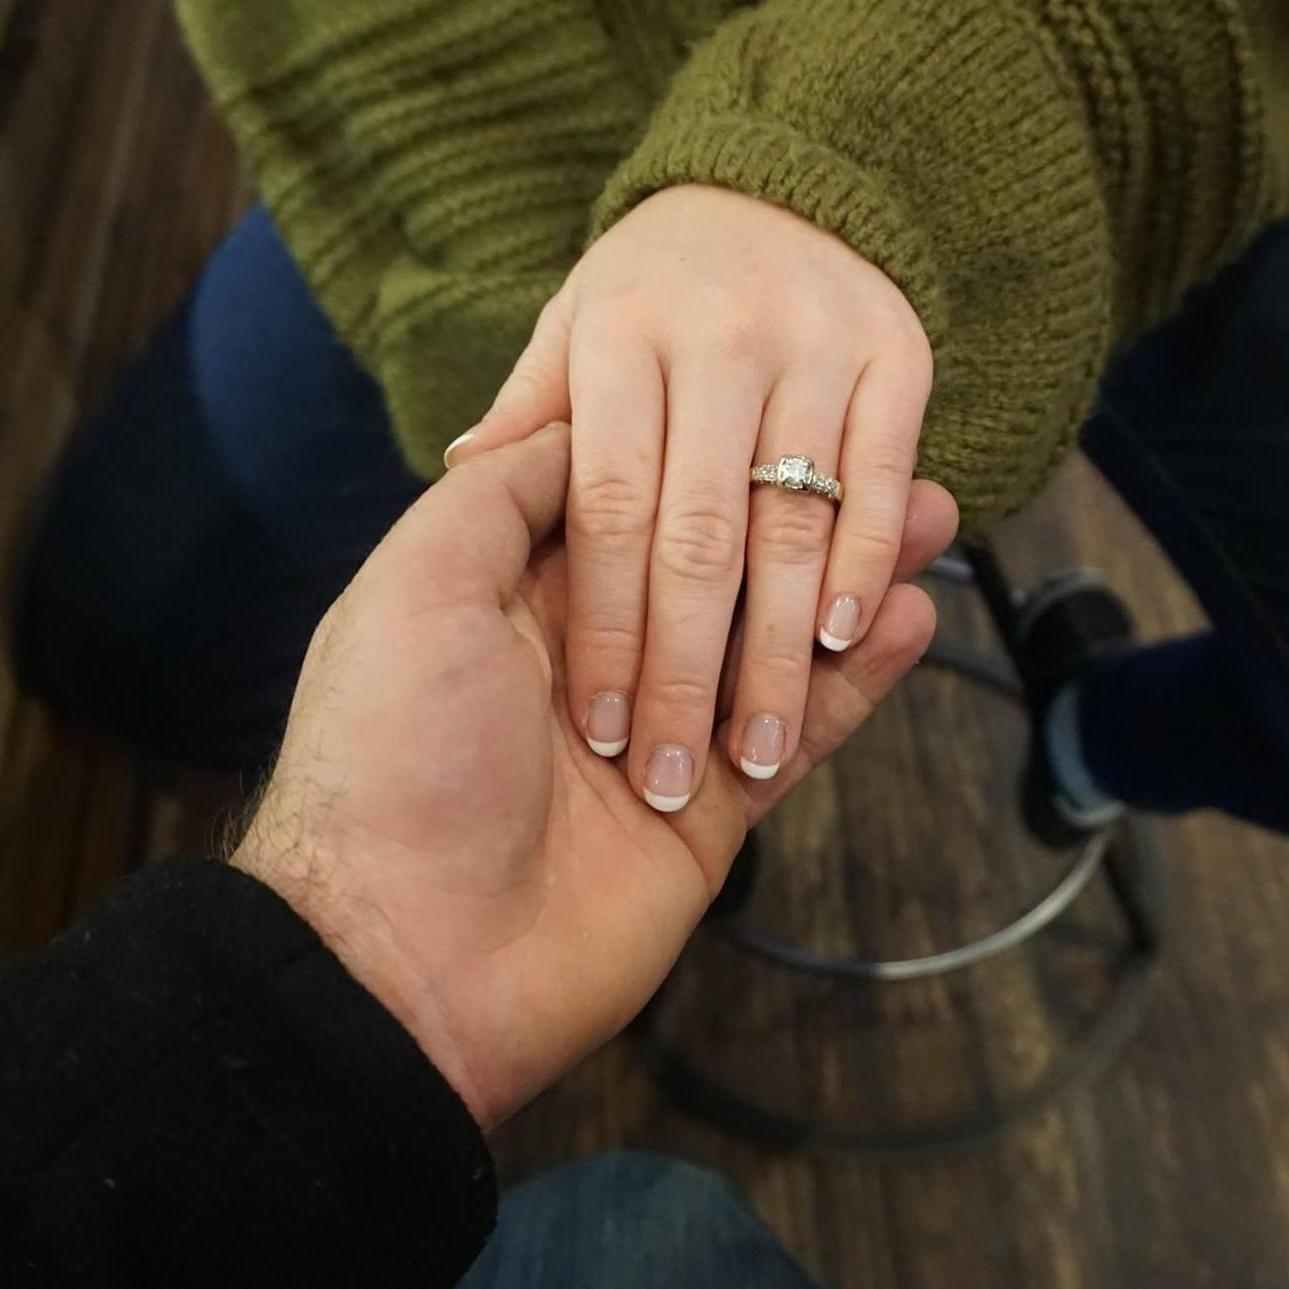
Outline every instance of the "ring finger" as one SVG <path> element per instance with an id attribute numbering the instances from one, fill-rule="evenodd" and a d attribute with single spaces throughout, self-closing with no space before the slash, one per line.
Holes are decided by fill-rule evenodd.
<path id="1" fill-rule="evenodd" d="M 796 750 L 808 690 L 815 632 L 815 616 L 834 523 L 834 503 L 825 497 L 772 485 L 754 485 L 750 502 L 744 630 L 729 749 L 732 762 L 751 778 L 770 779 Z M 808 458 L 816 473 L 836 477 L 848 396 L 854 384 L 854 369 L 840 366 L 835 371 L 797 370 L 784 376 L 767 403 L 755 463 L 770 466 L 787 457 Z"/>

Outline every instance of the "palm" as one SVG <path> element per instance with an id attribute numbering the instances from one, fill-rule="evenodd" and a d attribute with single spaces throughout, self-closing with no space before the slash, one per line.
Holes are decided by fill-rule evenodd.
<path id="1" fill-rule="evenodd" d="M 626 1023 L 660 983 L 719 883 L 747 824 L 745 800 L 720 759 L 709 768 L 705 792 L 682 815 L 663 819 L 635 797 L 619 767 L 594 755 L 568 721 L 562 678 L 565 584 L 563 547 L 549 545 L 535 555 L 516 593 L 502 600 L 486 589 L 462 594 L 425 575 L 424 558 L 372 559 L 321 626 L 303 671 L 274 784 L 256 825 L 258 847 L 281 853 L 288 846 L 325 855 L 330 904 L 355 910 L 333 933 L 358 957 L 387 963 L 376 990 L 397 980 L 400 996 L 386 999 L 441 1066 L 461 1086 L 479 1117 L 501 1118 Z M 276 801 L 304 801 L 312 829 L 305 840 L 273 828 Z M 570 998 L 569 981 L 581 982 L 577 998 Z"/>
<path id="2" fill-rule="evenodd" d="M 563 547 L 550 546 L 535 558 L 516 599 L 500 614 L 518 646 L 477 657 L 477 675 L 459 678 L 460 691 L 477 694 L 470 745 L 483 762 L 460 780 L 474 785 L 451 811 L 454 829 L 475 818 L 468 889 L 469 921 L 451 928 L 454 953 L 469 938 L 473 964 L 453 1008 L 481 1052 L 506 1052 L 508 1068 L 483 1070 L 491 1058 L 475 1058 L 474 1077 L 494 1084 L 481 1095 L 499 1111 L 542 1088 L 568 1063 L 621 1028 L 656 989 L 719 885 L 747 822 L 745 799 L 721 759 L 708 772 L 709 791 L 682 816 L 660 816 L 636 797 L 619 767 L 593 754 L 569 719 L 563 679 L 566 585 Z M 442 656 L 463 633 L 456 615 L 443 615 L 433 627 L 439 642 L 418 641 L 419 656 Z M 437 903 L 436 919 L 462 907 L 461 872 L 455 871 L 450 904 Z M 570 1028 L 568 982 L 583 980 L 594 971 L 576 1003 L 578 1023 Z M 443 843 L 433 828 L 425 837 L 424 861 L 433 866 Z M 515 719 L 540 706 L 543 722 Z M 551 1035 L 563 1036 L 562 1051 L 552 1052 Z M 427 784 L 441 812 L 439 785 Z M 476 608 L 462 615 L 472 630 Z"/>

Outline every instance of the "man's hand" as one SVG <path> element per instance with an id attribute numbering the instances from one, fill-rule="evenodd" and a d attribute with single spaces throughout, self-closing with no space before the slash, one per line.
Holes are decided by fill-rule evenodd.
<path id="1" fill-rule="evenodd" d="M 563 663 L 567 591 L 563 548 L 547 541 L 562 512 L 569 469 L 569 430 L 558 426 L 465 464 L 425 495 L 393 529 L 320 624 L 305 662 L 276 772 L 234 862 L 276 888 L 315 927 L 357 978 L 404 1024 L 485 1127 L 505 1118 L 629 1021 L 660 984 L 722 881 L 748 827 L 849 734 L 926 649 L 935 621 L 929 598 L 909 585 L 894 585 L 858 648 L 815 661 L 801 743 L 773 781 L 751 781 L 733 771 L 718 727 L 702 787 L 689 810 L 668 817 L 650 810 L 631 789 L 619 765 L 594 754 L 568 716 Z M 916 489 L 898 572 L 907 577 L 951 539 L 956 512 L 946 493 L 929 483 Z"/>

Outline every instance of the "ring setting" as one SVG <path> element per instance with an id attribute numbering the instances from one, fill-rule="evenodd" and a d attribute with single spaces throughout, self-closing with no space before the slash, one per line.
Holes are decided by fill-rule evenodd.
<path id="1" fill-rule="evenodd" d="M 843 494 L 843 486 L 839 480 L 817 472 L 813 461 L 807 457 L 795 455 L 781 456 L 777 463 L 753 466 L 750 472 L 751 484 L 766 484 L 797 492 L 809 492 L 840 504 Z"/>

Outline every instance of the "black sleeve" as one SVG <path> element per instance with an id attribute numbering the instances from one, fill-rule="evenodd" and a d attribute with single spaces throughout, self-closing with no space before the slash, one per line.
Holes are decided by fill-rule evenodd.
<path id="1" fill-rule="evenodd" d="M 97 916 L 0 976 L 0 1284 L 7 1286 L 218 1286 L 222 1289 L 333 1285 L 430 1289 L 455 1283 L 482 1248 L 495 1216 L 495 1183 L 484 1140 L 466 1109 L 407 1034 L 276 894 L 239 871 L 207 861 L 172 861 L 127 881 Z"/>

